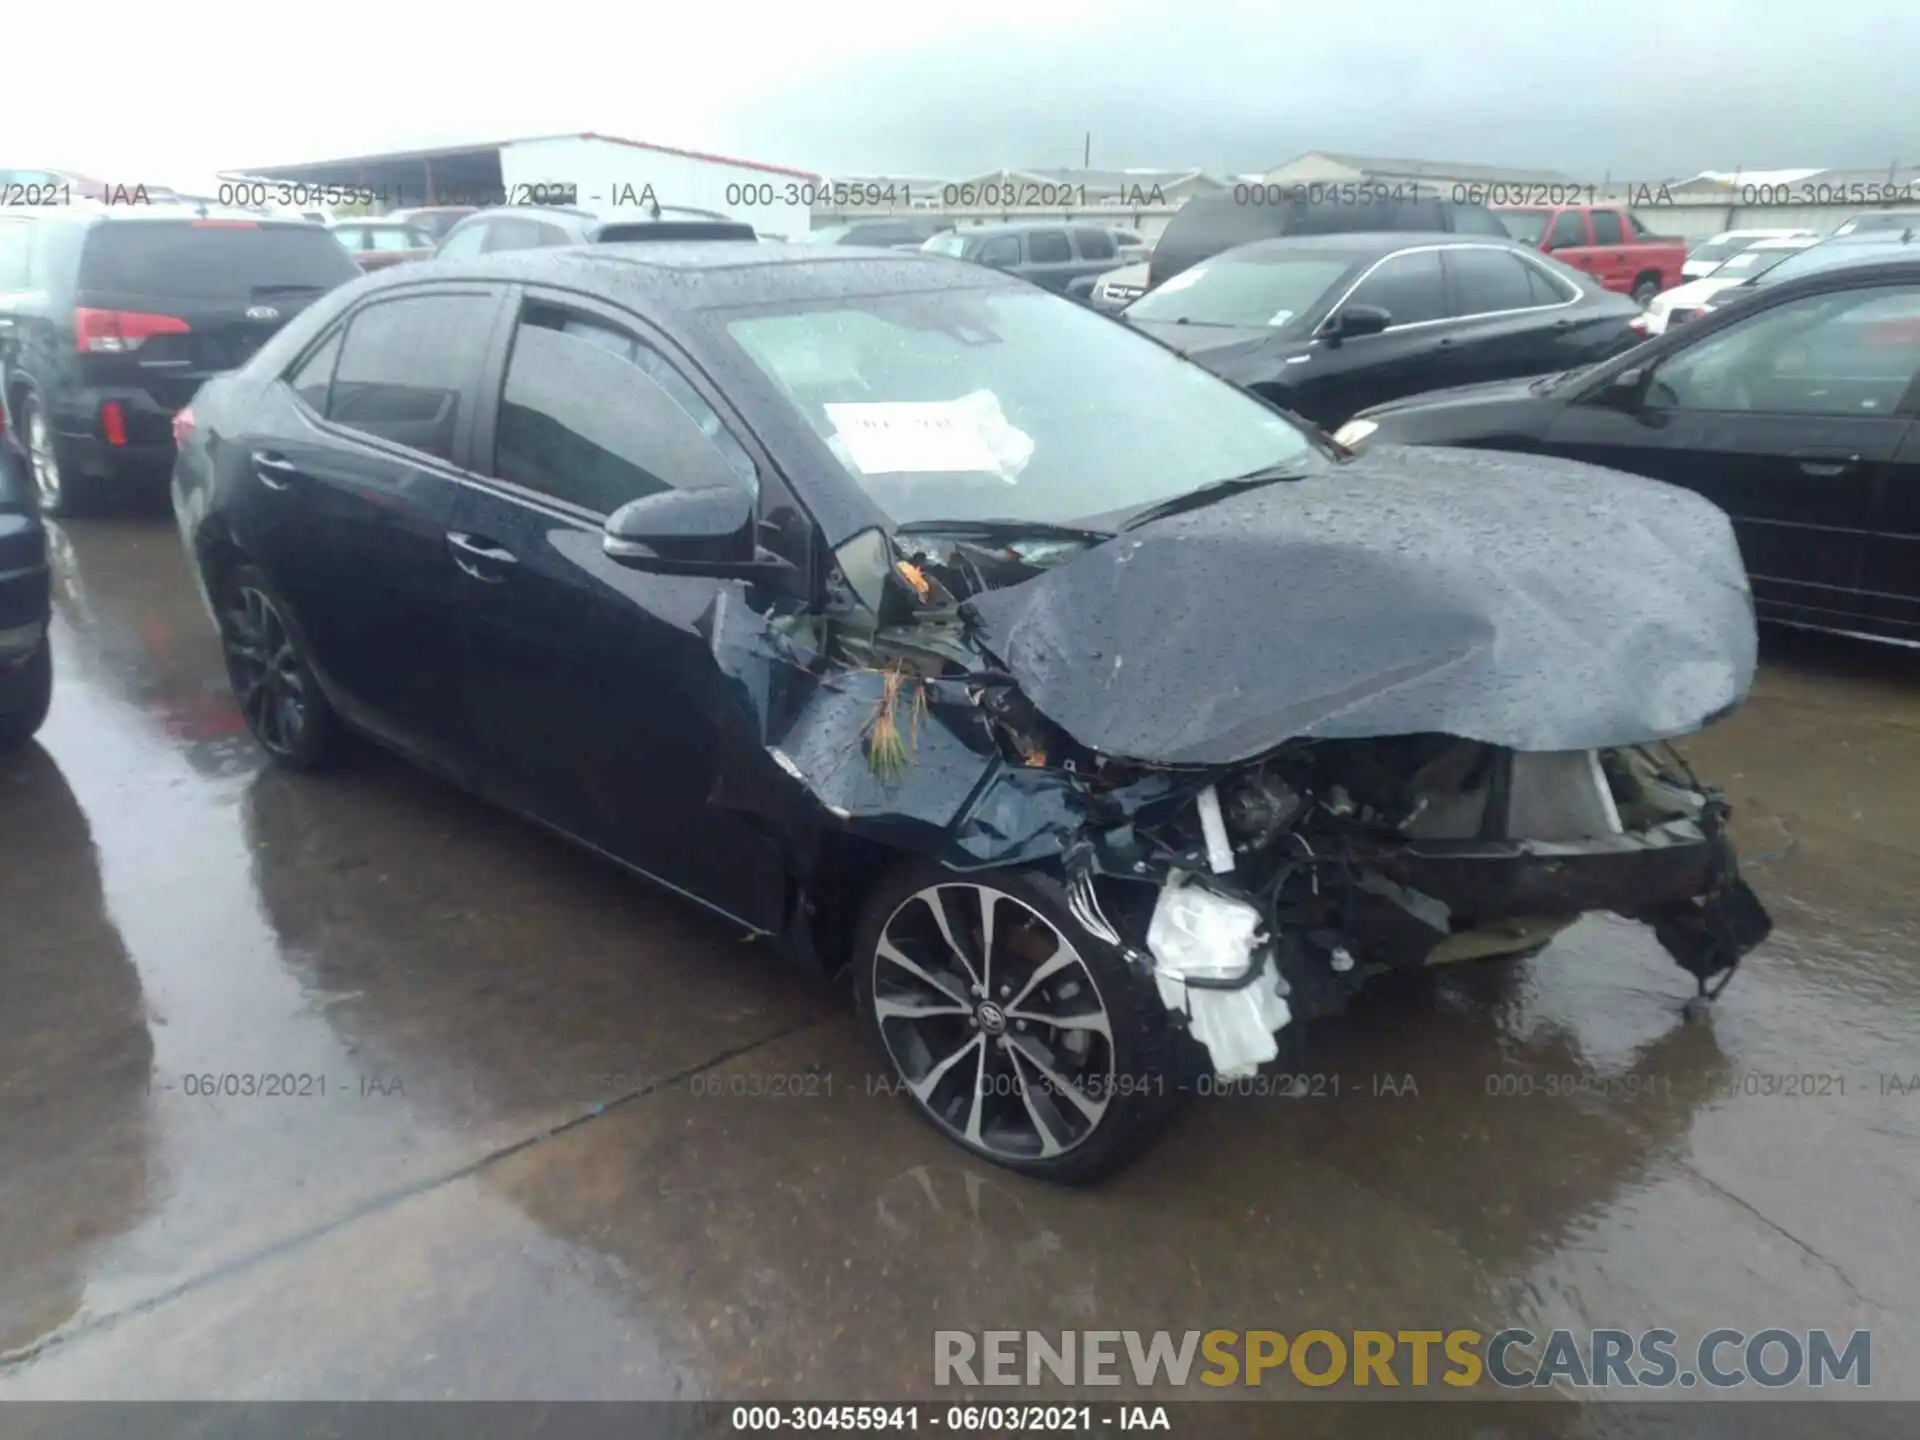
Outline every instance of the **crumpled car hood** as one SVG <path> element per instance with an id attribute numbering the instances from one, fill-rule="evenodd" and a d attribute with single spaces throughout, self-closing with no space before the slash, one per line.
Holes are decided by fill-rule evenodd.
<path id="1" fill-rule="evenodd" d="M 1142 526 L 1020 585 L 976 595 L 966 610 L 979 638 L 1041 712 L 1090 750 L 1163 764 L 1234 765 L 1295 737 L 1358 738 L 1438 732 L 1530 752 L 1630 745 L 1691 732 L 1738 703 L 1752 686 L 1757 638 L 1746 575 L 1727 516 L 1708 501 L 1675 487 L 1572 462 L 1483 451 L 1379 447 L 1325 475 L 1276 483 Z"/>

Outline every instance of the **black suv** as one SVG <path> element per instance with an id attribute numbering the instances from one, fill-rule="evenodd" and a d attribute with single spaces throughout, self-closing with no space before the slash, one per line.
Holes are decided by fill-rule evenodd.
<path id="1" fill-rule="evenodd" d="M 42 512 L 57 515 L 83 509 L 111 483 L 144 480 L 164 486 L 174 455 L 172 421 L 205 379 L 242 364 L 261 343 L 314 299 L 362 273 L 337 239 L 321 226 L 205 207 L 139 206 L 26 209 L 0 214 L 0 381 L 14 430 L 28 448 Z"/>
<path id="2" fill-rule="evenodd" d="M 757 234 L 750 225 L 707 210 L 655 206 L 632 220 L 609 221 L 589 211 L 563 207 L 504 206 L 487 209 L 468 216 L 447 232 L 436 250 L 436 258 L 458 258 L 512 250 L 636 241 L 757 240 Z"/>
<path id="3" fill-rule="evenodd" d="M 1094 223 L 1012 222 L 947 231 L 928 240 L 921 249 L 995 268 L 1061 294 L 1090 289 L 1093 280 L 1124 263 L 1111 229 Z"/>
<path id="4" fill-rule="evenodd" d="M 1499 219 L 1483 206 L 1449 201 L 1408 185 L 1247 184 L 1195 196 L 1178 209 L 1156 242 L 1149 261 L 1148 289 L 1223 251 L 1254 242 L 1292 236 L 1371 232 L 1446 232 L 1511 238 Z"/>

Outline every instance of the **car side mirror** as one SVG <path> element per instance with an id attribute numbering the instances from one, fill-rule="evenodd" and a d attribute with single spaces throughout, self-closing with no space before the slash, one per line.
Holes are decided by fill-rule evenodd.
<path id="1" fill-rule="evenodd" d="M 1641 407 L 1651 372 L 1644 366 L 1634 366 L 1618 372 L 1609 379 L 1596 398 L 1608 406 L 1623 410 L 1636 410 Z"/>
<path id="2" fill-rule="evenodd" d="M 756 542 L 756 503 L 753 496 L 737 484 L 665 490 L 631 501 L 617 509 L 605 523 L 601 548 L 608 557 L 629 568 L 646 573 L 695 575 L 768 581 L 798 573 L 790 563 L 761 549 Z"/>
<path id="3" fill-rule="evenodd" d="M 1336 346 L 1344 340 L 1380 333 L 1391 325 L 1391 313 L 1378 306 L 1359 304 L 1344 307 L 1325 321 L 1317 332 L 1319 337 Z"/>

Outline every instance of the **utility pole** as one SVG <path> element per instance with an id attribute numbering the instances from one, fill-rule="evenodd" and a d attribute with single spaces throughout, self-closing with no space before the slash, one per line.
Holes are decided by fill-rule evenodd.
<path id="1" fill-rule="evenodd" d="M 1083 169 L 1090 168 L 1090 150 L 1091 138 L 1090 131 L 1085 133 L 1083 149 Z"/>

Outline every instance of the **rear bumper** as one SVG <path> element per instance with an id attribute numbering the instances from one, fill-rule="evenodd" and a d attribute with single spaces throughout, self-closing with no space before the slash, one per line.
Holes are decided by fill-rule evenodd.
<path id="1" fill-rule="evenodd" d="M 88 388 L 76 391 L 56 415 L 68 467 L 87 477 L 164 482 L 173 462 L 172 423 L 175 411 L 159 404 L 148 391 L 135 387 Z M 123 419 L 126 444 L 116 446 L 108 441 L 101 413 L 107 402 L 118 402 Z"/>

